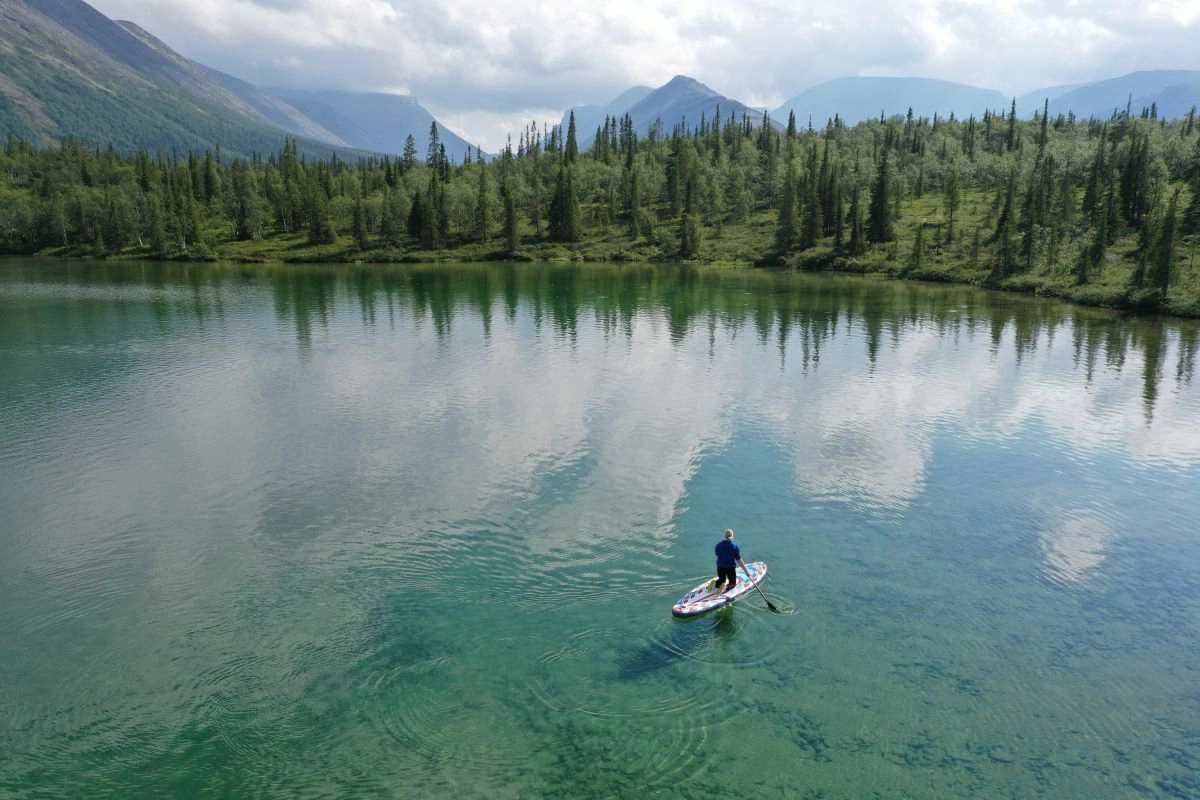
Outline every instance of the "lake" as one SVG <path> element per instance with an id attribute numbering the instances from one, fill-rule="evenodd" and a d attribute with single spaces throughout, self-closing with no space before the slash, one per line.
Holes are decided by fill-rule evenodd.
<path id="1" fill-rule="evenodd" d="M 1200 797 L 1200 395 L 1196 322 L 1133 317 L 980 290 L 843 276 L 637 265 L 248 266 L 3 260 L 0 272 L 0 797 L 728 797 Z M 747 560 L 768 562 L 771 613 L 758 595 L 690 622 L 671 618 L 672 602 L 713 571 L 713 546 L 731 526 Z"/>

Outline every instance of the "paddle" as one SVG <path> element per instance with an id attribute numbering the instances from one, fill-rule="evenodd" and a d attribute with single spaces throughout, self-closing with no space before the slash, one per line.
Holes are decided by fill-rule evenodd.
<path id="1" fill-rule="evenodd" d="M 759 584 L 753 584 L 763 598 L 769 610 L 777 614 L 781 613 L 769 600 L 758 585 Z M 743 568 L 746 573 L 748 578 L 752 579 L 748 571 L 743 564 Z"/>

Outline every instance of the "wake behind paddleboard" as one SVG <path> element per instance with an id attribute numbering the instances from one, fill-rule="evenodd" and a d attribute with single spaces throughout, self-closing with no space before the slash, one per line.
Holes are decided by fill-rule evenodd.
<path id="1" fill-rule="evenodd" d="M 677 601 L 672 610 L 674 616 L 683 618 L 696 616 L 739 600 L 761 583 L 767 573 L 767 566 L 764 561 L 746 564 L 749 574 L 738 566 L 736 573 L 738 580 L 733 588 L 724 592 L 714 592 L 708 588 L 711 579 L 697 586 Z"/>

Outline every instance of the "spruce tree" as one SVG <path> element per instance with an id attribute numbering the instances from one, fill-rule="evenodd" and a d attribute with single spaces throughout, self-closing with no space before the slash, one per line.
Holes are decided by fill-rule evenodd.
<path id="1" fill-rule="evenodd" d="M 574 164 L 578 159 L 579 154 L 577 141 L 575 116 L 573 110 L 569 113 L 569 122 L 565 150 L 565 157 L 568 164 Z"/>
<path id="2" fill-rule="evenodd" d="M 402 171 L 405 173 L 411 172 L 416 166 L 417 147 L 413 136 L 410 133 L 406 138 L 401 161 Z"/>
<path id="3" fill-rule="evenodd" d="M 993 262 L 992 280 L 999 281 L 1013 274 L 1016 262 L 1016 248 L 1015 239 L 1016 223 L 1014 207 L 1016 176 L 1014 171 L 1010 176 L 1006 184 L 1002 206 L 993 240 L 998 245 Z"/>
<path id="4" fill-rule="evenodd" d="M 908 265 L 909 270 L 920 270 L 923 265 L 924 237 L 924 224 L 919 222 L 916 228 L 913 247 L 909 260 Z"/>
<path id="5" fill-rule="evenodd" d="M 1165 212 L 1157 225 L 1146 263 L 1145 286 L 1156 290 L 1165 297 L 1172 277 L 1172 267 L 1174 258 L 1178 221 L 1177 216 L 1180 191 L 1177 187 L 1173 192 Z"/>
<path id="6" fill-rule="evenodd" d="M 354 202 L 352 224 L 354 235 L 356 249 L 361 252 L 367 250 L 369 246 L 369 240 L 365 209 L 361 197 L 357 197 Z"/>
<path id="7" fill-rule="evenodd" d="M 426 161 L 426 166 L 440 169 L 442 156 L 442 146 L 440 140 L 440 136 L 436 121 L 433 121 L 430 126 L 429 137 Z"/>
<path id="8" fill-rule="evenodd" d="M 952 168 L 947 176 L 944 189 L 945 197 L 945 206 L 947 221 L 947 229 L 946 244 L 952 243 L 954 238 L 954 230 L 955 216 L 960 203 L 959 178 L 957 170 Z"/>
<path id="9" fill-rule="evenodd" d="M 849 256 L 860 256 L 866 252 L 866 243 L 863 224 L 863 216 L 860 199 L 861 193 L 861 186 L 856 176 L 851 192 L 851 199 L 849 215 L 850 231 L 848 250 Z"/>
<path id="10" fill-rule="evenodd" d="M 549 220 L 549 232 L 551 240 L 566 243 L 574 243 L 579 241 L 581 233 L 581 212 L 570 167 L 564 165 L 560 167 L 552 200 Z"/>
<path id="11" fill-rule="evenodd" d="M 819 188 L 820 175 L 817 165 L 817 147 L 815 139 L 810 148 L 806 174 L 800 186 L 802 191 L 800 207 L 802 221 L 801 228 L 801 248 L 806 249 L 815 247 L 823 231 L 822 215 L 823 211 Z"/>
<path id="12" fill-rule="evenodd" d="M 625 211 L 629 225 L 629 233 L 631 238 L 636 240 L 640 233 L 639 227 L 641 204 L 641 188 L 639 175 L 636 166 L 632 165 L 626 168 L 626 174 Z"/>
<path id="13" fill-rule="evenodd" d="M 421 240 L 424 229 L 425 231 L 426 205 L 425 198 L 422 191 L 417 191 L 413 198 L 407 219 L 407 233 L 415 239 Z"/>
<path id="14" fill-rule="evenodd" d="M 1008 124 L 1006 140 L 1006 149 L 1010 152 L 1016 150 L 1018 142 L 1017 122 L 1015 97 L 1014 96 L 1008 120 Z"/>
<path id="15" fill-rule="evenodd" d="M 702 227 L 700 218 L 695 208 L 698 182 L 694 178 L 689 181 L 686 189 L 683 214 L 680 219 L 679 235 L 680 243 L 680 256 L 685 259 L 693 257 L 699 253 L 702 234 Z"/>
<path id="16" fill-rule="evenodd" d="M 791 251 L 797 243 L 799 236 L 799 220 L 797 210 L 797 176 L 794 162 L 789 161 L 785 175 L 780 202 L 776 239 L 778 248 L 781 253 L 786 253 Z"/>
<path id="17" fill-rule="evenodd" d="M 1183 214 L 1180 226 L 1180 230 L 1186 234 L 1194 234 L 1200 232 L 1200 177 L 1192 183 L 1191 192 L 1191 199 L 1189 204 Z"/>
<path id="18" fill-rule="evenodd" d="M 506 250 L 510 256 L 518 252 L 518 242 L 516 202 L 509 184 L 506 178 L 500 187 L 504 205 L 504 226 Z"/>
<path id="19" fill-rule="evenodd" d="M 475 233 L 480 242 L 487 243 L 489 236 L 489 221 L 491 213 L 490 196 L 489 192 L 487 170 L 481 167 L 479 171 L 479 175 L 475 211 Z"/>
<path id="20" fill-rule="evenodd" d="M 889 202 L 890 184 L 888 157 L 888 147 L 882 149 L 882 155 L 871 197 L 866 225 L 866 239 L 872 243 L 881 243 L 893 241 L 895 236 L 891 207 Z"/>

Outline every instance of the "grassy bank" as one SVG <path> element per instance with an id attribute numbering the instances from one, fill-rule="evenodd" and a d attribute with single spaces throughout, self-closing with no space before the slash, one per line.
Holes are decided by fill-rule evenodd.
<path id="1" fill-rule="evenodd" d="M 625 226 L 592 221 L 585 229 L 585 240 L 577 244 L 552 243 L 526 223 L 519 227 L 517 252 L 510 252 L 498 235 L 484 242 L 452 237 L 445 247 L 424 250 L 414 240 L 387 247 L 372 238 L 363 249 L 352 236 L 338 235 L 332 243 L 313 244 L 305 233 L 273 234 L 247 241 L 231 241 L 224 227 L 207 228 L 200 243 L 179 250 L 173 260 L 228 261 L 247 263 L 415 263 L 517 261 L 544 262 L 660 262 L 777 267 L 885 275 L 900 279 L 958 283 L 1061 298 L 1074 303 L 1139 312 L 1200 318 L 1200 234 L 1177 238 L 1170 286 L 1165 295 L 1153 289 L 1134 289 L 1139 262 L 1139 243 L 1135 235 L 1125 235 L 1107 248 L 1101 268 L 1092 272 L 1087 283 L 1080 284 L 1074 267 L 1081 256 L 1081 239 L 1070 240 L 1055 253 L 1037 253 L 1034 267 L 997 280 L 993 273 L 994 247 L 991 243 L 997 210 L 994 196 L 976 191 L 965 196 L 951 231 L 940 195 L 931 194 L 902 203 L 893 242 L 871 246 L 864 255 L 849 256 L 828 237 L 806 250 L 781 254 L 776 245 L 777 213 L 760 211 L 739 222 L 705 225 L 696 257 L 681 262 L 678 256 L 678 223 L 667 218 L 633 238 Z M 47 248 L 41 256 L 94 257 L 101 255 L 89 247 Z M 136 245 L 102 255 L 123 258 L 157 258 L 147 246 Z"/>

